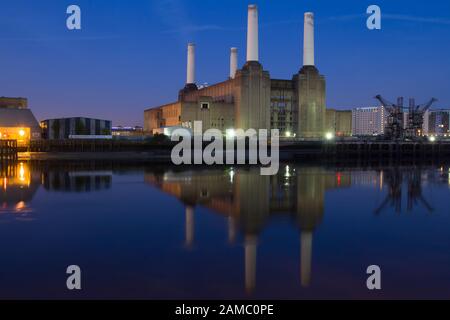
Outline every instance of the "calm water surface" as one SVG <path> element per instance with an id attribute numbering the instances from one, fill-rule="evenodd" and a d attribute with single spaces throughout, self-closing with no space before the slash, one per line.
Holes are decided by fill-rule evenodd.
<path id="1" fill-rule="evenodd" d="M 274 298 L 297 299 L 324 298 L 450 298 L 450 186 L 449 167 L 343 168 L 283 164 L 278 175 L 271 177 L 260 176 L 258 168 L 187 168 L 111 163 L 23 162 L 13 165 L 1 165 L 0 212 L 0 298 L 136 298 L 140 299 L 219 298 Z M 83 290 L 72 293 L 66 289 L 66 267 L 73 264 L 81 266 Z M 370 293 L 366 288 L 366 268 L 373 264 L 380 265 L 382 272 L 382 291 Z"/>

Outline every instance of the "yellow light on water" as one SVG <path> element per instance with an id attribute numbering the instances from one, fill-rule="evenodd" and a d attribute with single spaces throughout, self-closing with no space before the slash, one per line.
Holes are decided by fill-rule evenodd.
<path id="1" fill-rule="evenodd" d="M 20 163 L 19 174 L 19 180 L 21 181 L 25 181 L 25 171 L 23 163 Z"/>
<path id="2" fill-rule="evenodd" d="M 234 180 L 235 173 L 232 167 L 229 173 L 230 181 L 231 184 L 232 182 L 233 184 Z"/>
<path id="3" fill-rule="evenodd" d="M 286 165 L 285 172 L 285 178 L 287 178 L 291 177 L 290 169 L 289 165 Z"/>
<path id="4" fill-rule="evenodd" d="M 22 211 L 22 210 L 26 209 L 26 205 L 24 201 L 21 201 L 17 203 L 15 207 L 15 211 L 18 212 Z"/>

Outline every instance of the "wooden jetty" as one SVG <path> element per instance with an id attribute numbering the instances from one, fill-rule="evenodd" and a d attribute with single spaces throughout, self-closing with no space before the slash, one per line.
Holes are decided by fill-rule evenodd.
<path id="1" fill-rule="evenodd" d="M 17 141 L 15 140 L 0 140 L 0 160 L 4 161 L 6 160 L 13 161 L 17 160 L 18 154 L 18 150 Z"/>

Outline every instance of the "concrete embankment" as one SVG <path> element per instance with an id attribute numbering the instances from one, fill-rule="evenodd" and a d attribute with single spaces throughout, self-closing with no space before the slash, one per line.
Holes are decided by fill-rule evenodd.
<path id="1" fill-rule="evenodd" d="M 166 162 L 170 162 L 170 152 L 164 151 L 164 153 L 151 151 L 153 152 L 22 152 L 18 154 L 18 160 L 41 160 L 39 161 L 47 160 L 114 160 L 127 161 L 125 160 L 139 161 Z"/>
<path id="2" fill-rule="evenodd" d="M 308 160 L 333 162 L 361 160 L 388 161 L 406 160 L 417 161 L 443 159 L 450 159 L 450 142 L 443 141 L 434 143 L 424 142 L 375 142 L 371 141 L 345 142 L 310 142 L 303 141 L 287 143 L 283 141 L 280 145 L 279 156 L 280 161 L 304 161 Z M 82 151 L 77 148 L 51 148 L 47 151 L 23 152 L 19 154 L 19 159 L 24 160 L 122 160 L 171 163 L 171 154 L 172 146 L 166 145 L 159 146 L 151 145 L 140 145 L 135 150 L 132 146 L 117 148 L 97 148 L 93 148 L 89 145 L 83 145 Z M 244 157 L 248 160 L 248 148 Z"/>

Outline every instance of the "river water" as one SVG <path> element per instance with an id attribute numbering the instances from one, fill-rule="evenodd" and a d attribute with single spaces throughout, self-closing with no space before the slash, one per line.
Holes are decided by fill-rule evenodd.
<path id="1" fill-rule="evenodd" d="M 450 170 L 448 166 L 383 167 L 368 168 L 315 166 L 283 163 L 277 176 L 261 176 L 258 167 L 184 167 L 108 162 L 42 162 L 1 164 L 0 212 L 0 298 L 42 299 L 47 298 L 72 299 L 88 298 L 161 299 L 304 299 L 327 298 L 347 299 L 414 298 L 450 298 Z M 82 290 L 69 291 L 66 286 L 66 268 L 75 264 L 81 268 Z M 367 290 L 367 267 L 375 264 L 381 269 L 381 290 Z"/>

